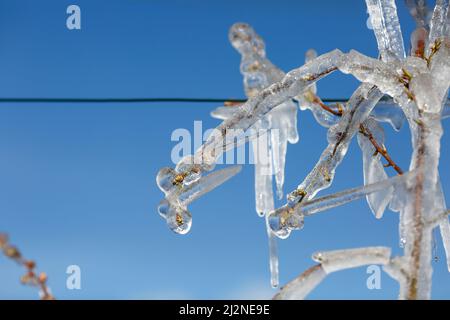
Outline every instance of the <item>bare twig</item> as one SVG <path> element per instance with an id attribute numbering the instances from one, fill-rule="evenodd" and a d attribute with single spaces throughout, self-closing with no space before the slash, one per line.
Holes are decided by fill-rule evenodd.
<path id="1" fill-rule="evenodd" d="M 385 147 L 380 145 L 376 140 L 372 133 L 371 133 L 369 129 L 362 124 L 360 124 L 360 133 L 367 137 L 372 144 L 375 148 L 378 153 L 383 156 L 388 163 L 385 167 L 393 167 L 395 171 L 399 174 L 403 174 L 403 170 L 396 164 L 389 154 Z M 337 111 L 323 103 L 321 99 L 317 95 L 313 94 L 313 102 L 318 104 L 320 107 L 334 115 L 341 117 L 343 114 L 343 110 L 339 103 L 338 105 L 337 103 L 338 111 Z"/>
<path id="2" fill-rule="evenodd" d="M 2 250 L 4 255 L 17 263 L 22 266 L 26 269 L 26 273 L 20 279 L 22 283 L 28 285 L 36 287 L 40 289 L 41 300 L 55 300 L 54 296 L 51 294 L 49 289 L 47 285 L 47 277 L 46 273 L 42 272 L 38 274 L 35 270 L 37 264 L 32 260 L 28 260 L 23 257 L 18 248 L 10 244 L 7 234 L 3 233 L 0 233 L 0 250 Z"/>
<path id="3" fill-rule="evenodd" d="M 387 167 L 393 167 L 399 175 L 403 174 L 403 170 L 394 162 L 388 153 L 385 147 L 380 145 L 376 140 L 373 135 L 367 127 L 362 124 L 360 124 L 360 133 L 367 137 L 372 144 L 375 148 L 376 152 L 383 156 L 388 163 L 384 166 Z"/>

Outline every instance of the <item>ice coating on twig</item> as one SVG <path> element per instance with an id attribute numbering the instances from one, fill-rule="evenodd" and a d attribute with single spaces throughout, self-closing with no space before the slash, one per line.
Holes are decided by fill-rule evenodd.
<path id="1" fill-rule="evenodd" d="M 298 277 L 293 280 L 281 288 L 280 292 L 276 294 L 273 298 L 273 300 L 301 300 L 305 298 L 309 293 L 317 287 L 327 275 L 320 264 L 318 264 L 310 268 L 303 273 Z"/>
<path id="2" fill-rule="evenodd" d="M 387 175 L 384 167 L 381 161 L 381 155 L 370 140 L 374 139 L 379 145 L 384 147 L 384 132 L 382 128 L 373 118 L 369 117 L 361 126 L 360 134 L 358 134 L 358 143 L 362 152 L 363 158 L 363 168 L 364 184 L 366 185 L 387 179 Z M 376 193 L 373 193 L 366 196 L 369 206 L 376 218 L 381 218 L 392 197 L 394 189 L 393 187 L 389 187 Z"/>
<path id="3" fill-rule="evenodd" d="M 405 257 L 395 257 L 390 260 L 389 263 L 383 266 L 383 270 L 390 276 L 399 283 L 399 299 L 403 300 L 407 299 L 407 281 L 409 272 L 407 262 L 405 261 Z"/>
<path id="4" fill-rule="evenodd" d="M 330 52 L 320 56 L 299 68 L 288 72 L 282 80 L 267 87 L 251 98 L 239 108 L 232 118 L 226 120 L 216 128 L 199 150 L 195 154 L 196 162 L 202 163 L 207 167 L 213 167 L 218 156 L 222 155 L 222 145 L 228 131 L 232 129 L 240 129 L 245 131 L 252 126 L 274 108 L 282 103 L 291 99 L 301 93 L 304 89 L 325 76 L 336 70 L 336 65 L 342 55 L 339 50 L 334 50 Z"/>
<path id="5" fill-rule="evenodd" d="M 391 249 L 387 247 L 365 247 L 360 248 L 320 252 L 313 255 L 313 260 L 319 263 L 305 271 L 299 276 L 280 289 L 282 290 L 273 297 L 274 300 L 298 300 L 303 299 L 319 284 L 325 279 L 327 275 L 333 272 L 368 265 L 375 264 L 388 265 L 390 261 Z"/>
<path id="6" fill-rule="evenodd" d="M 384 265 L 389 262 L 391 254 L 391 248 L 385 247 L 366 247 L 362 248 L 339 250 L 324 252 L 318 252 L 313 255 L 313 260 L 321 264 L 323 269 L 327 274 L 346 269 L 358 267 L 371 264 L 379 264 Z"/>
<path id="7" fill-rule="evenodd" d="M 333 51 L 320 56 L 299 68 L 293 70 L 285 75 L 282 80 L 271 85 L 252 97 L 235 112 L 231 118 L 225 120 L 215 129 L 212 132 L 205 142 L 196 152 L 193 156 L 187 156 L 178 163 L 175 169 L 162 168 L 158 175 L 158 180 L 165 180 L 163 184 L 158 183 L 158 185 L 165 194 L 170 193 L 170 190 L 173 186 L 174 182 L 182 188 L 199 179 L 204 171 L 212 171 L 218 158 L 225 150 L 224 145 L 227 145 L 227 136 L 230 131 L 237 130 L 246 131 L 275 107 L 289 100 L 303 92 L 310 85 L 337 69 L 336 65 L 343 54 L 338 50 Z M 171 173 L 176 173 L 177 181 L 167 182 L 165 178 L 171 175 Z M 294 140 L 294 136 L 291 131 L 290 137 Z M 173 171 L 170 173 L 166 170 Z"/>
<path id="8" fill-rule="evenodd" d="M 402 127 L 405 121 L 405 115 L 401 108 L 389 97 L 385 96 L 376 106 L 370 115 L 380 122 L 385 122 L 391 125 L 395 131 L 399 131 Z M 447 100 L 441 115 L 441 119 L 448 119 L 450 116 L 450 104 L 448 100 Z"/>
<path id="9" fill-rule="evenodd" d="M 362 198 L 373 193 L 385 190 L 408 182 L 414 176 L 414 172 L 410 172 L 402 175 L 389 178 L 385 180 L 376 182 L 372 184 L 349 189 L 329 195 L 324 196 L 300 202 L 293 205 L 288 204 L 269 213 L 269 221 L 271 229 L 278 237 L 283 239 L 287 238 L 292 230 L 302 229 L 305 216 L 310 216 L 317 213 L 325 211 Z"/>
<path id="10" fill-rule="evenodd" d="M 363 83 L 354 93 L 347 104 L 346 111 L 339 122 L 328 130 L 329 145 L 324 151 L 315 167 L 295 191 L 291 192 L 288 196 L 288 200 L 292 203 L 298 203 L 304 198 L 311 199 L 319 191 L 330 186 L 333 180 L 336 168 L 340 164 L 346 153 L 350 142 L 355 133 L 359 130 L 359 125 L 364 122 L 383 95 L 377 87 Z M 404 56 L 403 42 L 394 1 L 377 1 L 367 0 L 368 9 L 372 20 L 376 26 L 375 34 L 379 43 L 379 48 L 383 62 L 395 60 L 391 53 L 395 54 L 398 59 Z M 382 68 L 383 72 L 389 75 L 388 80 L 396 83 L 397 79 L 391 69 L 385 66 L 381 60 L 379 65 L 373 60 L 352 50 L 349 54 L 342 55 L 337 62 L 338 68 L 345 73 L 360 73 L 367 77 L 373 74 L 368 72 L 367 64 L 373 63 L 373 69 Z M 381 80 L 378 72 L 372 72 L 377 78 L 376 86 Z M 391 83 L 386 83 L 385 87 L 391 88 Z"/>
<path id="11" fill-rule="evenodd" d="M 445 198 L 439 178 L 436 188 L 436 208 L 438 213 L 443 212 L 445 214 L 438 214 L 437 220 L 439 225 L 439 229 L 441 236 L 444 249 L 446 257 L 447 268 L 450 273 L 450 225 Z"/>
<path id="12" fill-rule="evenodd" d="M 430 297 L 431 284 L 431 228 L 422 224 L 420 221 L 435 210 L 436 198 L 437 166 L 439 159 L 440 138 L 442 134 L 442 128 L 440 122 L 442 109 L 445 102 L 449 83 L 449 75 L 445 74 L 448 69 L 448 41 L 437 42 L 427 60 L 416 57 L 409 57 L 403 64 L 396 63 L 392 66 L 384 62 L 365 57 L 353 51 L 341 61 L 340 69 L 353 75 L 362 81 L 366 81 L 378 86 L 380 90 L 396 99 L 407 116 L 412 136 L 413 154 L 410 170 L 419 169 L 414 186 L 407 191 L 399 207 L 400 215 L 400 230 L 404 239 L 406 260 L 410 265 L 411 272 L 408 281 L 408 299 L 426 299 Z"/>
<path id="13" fill-rule="evenodd" d="M 362 84 L 355 92 L 347 103 L 346 112 L 338 123 L 328 130 L 328 140 L 329 144 L 322 154 L 319 160 L 313 169 L 295 191 L 291 192 L 288 196 L 288 200 L 292 203 L 296 203 L 305 197 L 309 199 L 315 196 L 321 190 L 330 186 L 334 178 L 336 167 L 339 165 L 346 153 L 351 139 L 359 129 L 359 124 L 365 120 L 382 95 L 374 86 Z"/>
<path id="14" fill-rule="evenodd" d="M 192 215 L 187 209 L 188 205 L 195 200 L 214 189 L 241 171 L 242 166 L 234 166 L 216 171 L 206 176 L 202 177 L 196 181 L 184 188 L 180 188 L 179 186 L 175 186 L 170 193 L 167 194 L 165 199 L 161 201 L 158 207 L 158 212 L 161 217 L 165 219 L 170 229 L 176 233 L 181 234 L 185 234 L 189 232 L 192 224 Z M 172 183 L 173 178 L 163 177 L 167 180 L 165 181 L 158 180 L 158 183 Z M 166 172 L 174 174 L 169 167 Z"/>
<path id="15" fill-rule="evenodd" d="M 398 18 L 396 5 L 394 0 L 365 0 L 370 17 L 371 24 L 377 40 L 379 52 L 385 61 L 389 61 L 393 59 L 403 59 L 405 56 L 405 52 L 403 38 Z"/>

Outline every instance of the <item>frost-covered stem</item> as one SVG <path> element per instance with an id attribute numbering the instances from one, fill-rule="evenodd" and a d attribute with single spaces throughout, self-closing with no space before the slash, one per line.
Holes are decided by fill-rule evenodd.
<path id="1" fill-rule="evenodd" d="M 418 296 L 418 284 L 419 280 L 420 258 L 422 250 L 423 229 L 422 216 L 422 202 L 424 183 L 424 175 L 423 168 L 424 162 L 425 144 L 423 130 L 419 130 L 419 147 L 416 156 L 416 165 L 418 172 L 415 179 L 414 198 L 414 223 L 413 227 L 415 231 L 413 234 L 412 249 L 411 253 L 412 263 L 412 267 L 410 277 L 408 283 L 408 299 L 416 299 Z"/>
<path id="2" fill-rule="evenodd" d="M 387 247 L 365 247 L 358 248 L 315 253 L 312 259 L 319 263 L 308 269 L 296 278 L 283 287 L 278 294 L 273 297 L 274 300 L 291 299 L 304 299 L 321 281 L 325 279 L 327 275 L 334 272 L 362 266 L 374 264 L 386 265 L 390 264 L 391 249 Z"/>
<path id="3" fill-rule="evenodd" d="M 442 129 L 440 120 L 434 114 L 423 114 L 418 121 L 414 123 L 410 123 L 412 134 L 415 135 L 415 142 L 414 151 L 411 168 L 417 171 L 412 190 L 410 203 L 406 204 L 407 223 L 405 224 L 409 238 L 406 243 L 405 248 L 405 255 L 410 264 L 409 269 L 410 273 L 407 282 L 407 299 L 429 299 L 431 288 L 431 240 L 432 228 L 423 223 L 431 214 L 435 214 L 434 210 L 434 203 L 436 191 L 436 183 L 438 175 L 438 168 L 440 149 L 440 139 L 442 135 Z"/>

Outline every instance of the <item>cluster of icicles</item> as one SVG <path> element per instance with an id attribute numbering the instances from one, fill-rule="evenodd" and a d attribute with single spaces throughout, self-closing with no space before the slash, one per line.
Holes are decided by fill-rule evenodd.
<path id="1" fill-rule="evenodd" d="M 450 12 L 448 0 L 437 0 L 433 9 L 429 9 L 423 0 L 406 0 L 407 5 L 417 24 L 416 30 L 412 33 L 410 54 L 406 55 L 395 0 L 366 0 L 370 21 L 378 43 L 379 59 L 370 58 L 356 51 L 344 53 L 337 49 L 319 56 L 312 50 L 307 51 L 304 65 L 285 74 L 266 58 L 265 43 L 248 24 L 238 23 L 232 26 L 229 36 L 231 44 L 242 56 L 240 69 L 244 79 L 244 87 L 248 100 L 243 105 L 218 107 L 211 115 L 223 121 L 195 153 L 182 159 L 175 168 L 162 168 L 158 174 L 157 183 L 166 196 L 157 209 L 172 231 L 185 235 L 191 228 L 192 217 L 187 207 L 194 200 L 218 186 L 239 172 L 241 167 L 236 166 L 206 174 L 214 169 L 217 159 L 230 149 L 250 141 L 255 152 L 255 188 L 257 213 L 265 219 L 269 239 L 271 279 L 274 287 L 278 286 L 278 265 L 276 238 L 286 239 L 292 231 L 303 228 L 305 217 L 365 197 L 372 212 L 377 218 L 381 218 L 386 208 L 399 213 L 399 234 L 404 256 L 392 257 L 390 248 L 374 247 L 350 249 L 314 254 L 313 259 L 319 263 L 282 288 L 275 298 L 304 298 L 328 273 L 367 264 L 381 264 L 389 275 L 400 283 L 400 299 L 426 299 L 431 297 L 431 256 L 432 230 L 438 227 L 441 233 L 450 271 L 450 227 L 438 172 L 440 141 L 442 134 L 441 120 L 448 117 L 450 108 L 446 105 L 450 80 Z M 313 169 L 294 191 L 287 195 L 287 204 L 274 209 L 273 176 L 278 198 L 283 197 L 284 170 L 287 144 L 298 142 L 297 123 L 297 109 L 310 110 L 319 124 L 328 128 L 328 144 Z M 384 135 L 380 122 L 387 122 L 397 131 L 406 120 L 411 131 L 413 152 L 408 173 L 397 170 L 398 175 L 389 178 L 383 165 Z M 317 198 L 315 194 L 331 185 L 337 168 L 345 156 L 352 138 L 356 135 L 363 156 L 364 186 Z M 317 95 L 316 81 L 337 70 L 356 77 L 361 83 L 347 103 L 326 106 Z M 226 133 L 239 128 L 244 134 L 237 136 L 228 137 Z M 257 161 L 262 153 L 270 161 Z"/>

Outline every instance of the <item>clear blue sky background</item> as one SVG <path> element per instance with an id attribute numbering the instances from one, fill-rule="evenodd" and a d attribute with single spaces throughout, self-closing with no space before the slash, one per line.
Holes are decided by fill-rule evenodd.
<path id="1" fill-rule="evenodd" d="M 0 112 L 0 230 L 7 231 L 26 256 L 37 260 L 39 269 L 49 273 L 49 283 L 58 299 L 110 298 L 139 299 L 168 298 L 267 298 L 273 296 L 269 285 L 268 254 L 264 224 L 254 211 L 253 167 L 247 164 L 241 174 L 192 205 L 194 221 L 191 233 L 185 236 L 173 235 L 155 210 L 162 196 L 154 181 L 160 167 L 171 165 L 170 152 L 175 143 L 169 138 L 175 128 L 193 129 L 194 120 L 203 120 L 203 128 L 212 128 L 220 122 L 208 116 L 215 104 L 173 104 L 147 105 L 1 104 Z M 234 22 L 250 22 L 266 41 L 268 57 L 282 69 L 289 70 L 302 64 L 305 50 L 315 48 L 320 54 L 336 48 L 347 51 L 353 48 L 372 56 L 377 56 L 375 37 L 366 27 L 367 14 L 363 1 L 180 1 L 144 0 L 10 1 L 0 0 L 0 97 L 243 97 L 242 80 L 239 70 L 240 57 L 228 43 L 227 31 Z M 375 220 L 364 201 L 359 201 L 306 220 L 305 229 L 280 242 L 281 283 L 286 283 L 313 263 L 310 257 L 314 251 L 373 245 L 391 245 L 398 254 L 397 214 L 387 211 L 383 220 Z M 309 112 L 299 113 L 300 142 L 289 146 L 287 161 L 285 190 L 293 190 L 313 166 L 326 144 L 326 130 L 317 125 Z M 360 268 L 330 275 L 309 298 L 362 298 L 366 299 L 397 298 L 397 283 L 382 273 L 382 290 L 367 290 L 366 285 L 366 268 Z M 36 298 L 36 291 L 18 284 L 22 269 L 0 256 L 0 298 Z M 353 142 L 346 158 L 338 170 L 334 186 L 323 194 L 362 184 L 362 159 L 357 143 Z M 337 73 L 319 83 L 319 93 L 324 97 L 348 97 L 358 85 L 352 77 Z M 387 146 L 403 169 L 409 166 L 410 145 L 407 127 L 397 134 L 386 126 Z M 446 270 L 441 242 L 438 235 L 439 262 L 434 263 L 434 298 L 450 298 L 450 275 Z M 441 174 L 445 192 L 450 193 L 449 141 L 446 133 L 442 142 Z M 68 4 L 78 4 L 82 10 L 82 31 L 68 31 L 65 25 Z M 67 290 L 65 269 L 73 263 L 82 268 L 82 290 Z M 398 10 L 405 34 L 409 34 L 414 25 L 402 2 Z M 448 130 L 450 122 L 446 121 L 443 126 Z"/>

